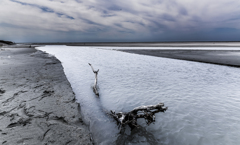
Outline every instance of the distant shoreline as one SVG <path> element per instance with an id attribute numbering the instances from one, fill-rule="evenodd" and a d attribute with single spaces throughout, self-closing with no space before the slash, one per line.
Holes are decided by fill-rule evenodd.
<path id="1" fill-rule="evenodd" d="M 117 51 L 120 51 L 143 55 L 148 55 L 152 56 L 168 58 L 184 60 L 191 61 L 206 63 L 229 66 L 234 67 L 240 67 L 240 50 L 192 50 L 179 50 L 175 49 L 171 50 L 163 50 L 157 49 L 153 50 L 149 49 L 122 49 Z"/>
<path id="2" fill-rule="evenodd" d="M 116 50 L 131 53 L 161 57 L 176 59 L 192 61 L 199 62 L 215 64 L 236 67 L 240 67 L 240 42 L 183 42 L 155 43 L 139 43 L 135 42 L 129 43 L 115 43 L 110 43 L 25 43 L 14 45 L 9 45 L 4 47 L 15 48 L 33 48 L 46 45 L 64 45 L 68 46 L 99 47 L 113 47 L 113 50 Z M 151 47 L 147 49 L 143 47 Z M 225 50 L 221 48 L 227 47 Z M 122 47 L 121 49 L 116 48 L 118 47 Z M 210 47 L 210 50 L 205 48 Z M 126 49 L 124 47 L 131 47 Z M 169 47 L 169 49 L 163 47 Z M 215 49 L 211 49 L 211 47 L 214 48 Z M 215 48 L 219 47 L 219 49 Z"/>
<path id="3" fill-rule="evenodd" d="M 80 42 L 82 43 L 74 42 L 61 42 L 57 43 L 57 42 L 55 43 L 23 43 L 21 44 L 34 45 L 58 45 L 77 46 L 95 46 L 116 47 L 240 47 L 240 42 L 85 42 L 87 43 Z"/>

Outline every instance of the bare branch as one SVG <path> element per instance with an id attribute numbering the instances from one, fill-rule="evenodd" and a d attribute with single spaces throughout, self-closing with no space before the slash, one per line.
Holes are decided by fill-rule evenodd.
<path id="1" fill-rule="evenodd" d="M 95 75 L 95 82 L 93 88 L 94 93 L 98 96 L 99 96 L 99 94 L 97 88 L 97 77 L 99 70 L 99 68 L 96 72 L 93 67 L 90 63 L 88 63 L 91 67 L 93 72 Z"/>

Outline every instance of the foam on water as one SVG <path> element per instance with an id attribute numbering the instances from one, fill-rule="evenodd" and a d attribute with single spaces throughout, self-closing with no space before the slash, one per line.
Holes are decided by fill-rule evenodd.
<path id="1" fill-rule="evenodd" d="M 82 113 L 85 121 L 89 123 L 91 131 L 95 140 L 99 144 L 138 144 L 185 145 L 189 144 L 194 145 L 209 145 L 213 144 L 222 145 L 233 145 L 240 144 L 240 122 L 240 72 L 239 68 L 193 62 L 125 53 L 117 51 L 98 49 L 93 47 L 47 46 L 38 48 L 54 55 L 62 62 L 66 76 L 70 82 L 82 109 Z M 140 128 L 130 132 L 128 129 L 124 135 L 119 135 L 117 127 L 113 119 L 106 115 L 105 111 L 114 110 L 117 112 L 129 111 L 136 107 L 143 105 L 153 105 L 162 102 L 170 108 L 164 113 L 158 113 L 156 116 L 156 123 L 149 126 L 143 120 L 139 120 Z M 93 67 L 100 70 L 98 78 L 100 98 L 96 98 L 91 88 L 94 83 L 94 75 L 88 63 L 92 63 Z"/>

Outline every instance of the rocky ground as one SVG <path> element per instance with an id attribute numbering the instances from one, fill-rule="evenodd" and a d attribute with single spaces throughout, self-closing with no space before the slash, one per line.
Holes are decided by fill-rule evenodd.
<path id="1" fill-rule="evenodd" d="M 75 102 L 75 96 L 69 83 L 65 76 L 61 63 L 53 56 L 36 50 L 33 48 L 1 48 L 0 53 L 0 143 L 5 145 L 26 144 L 44 144 L 69 145 L 76 144 L 78 145 L 85 144 L 83 145 L 92 144 L 91 135 L 87 127 L 82 121 L 80 111 L 80 105 Z"/>

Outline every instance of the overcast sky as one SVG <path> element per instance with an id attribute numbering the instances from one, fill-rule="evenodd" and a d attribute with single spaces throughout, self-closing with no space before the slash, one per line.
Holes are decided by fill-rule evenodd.
<path id="1" fill-rule="evenodd" d="M 107 42 L 113 42 L 126 41 L 130 42 L 169 41 L 240 41 L 240 0 L 0 0 L 0 39 L 18 42 Z"/>

